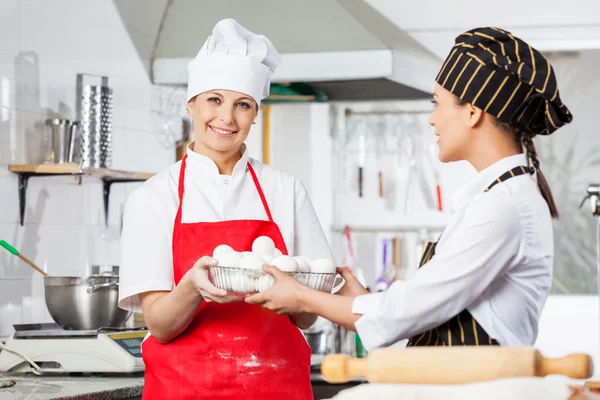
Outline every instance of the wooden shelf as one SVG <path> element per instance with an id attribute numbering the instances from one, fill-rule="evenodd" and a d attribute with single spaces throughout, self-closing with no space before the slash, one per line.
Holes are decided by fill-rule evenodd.
<path id="1" fill-rule="evenodd" d="M 8 165 L 11 172 L 20 174 L 25 173 L 49 175 L 88 175 L 103 179 L 117 179 L 137 181 L 142 180 L 146 180 L 155 175 L 154 173 L 127 171 L 99 168 L 82 168 L 77 164 L 20 164 L 16 165 Z"/>
<path id="2" fill-rule="evenodd" d="M 103 184 L 103 194 L 105 217 L 105 225 L 108 226 L 108 208 L 111 185 L 115 183 L 140 182 L 148 179 L 155 175 L 154 173 L 116 170 L 103 168 L 81 168 L 79 164 L 70 163 L 68 164 L 15 164 L 9 165 L 9 171 L 19 175 L 19 189 L 20 221 L 22 227 L 24 220 L 26 201 L 26 194 L 28 179 L 32 177 L 49 176 L 90 176 L 102 180 Z"/>

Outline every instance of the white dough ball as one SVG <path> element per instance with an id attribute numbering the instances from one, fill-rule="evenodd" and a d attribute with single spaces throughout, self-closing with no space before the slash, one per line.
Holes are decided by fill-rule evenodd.
<path id="1" fill-rule="evenodd" d="M 239 267 L 245 269 L 259 270 L 262 269 L 262 265 L 264 264 L 264 260 L 260 256 L 251 253 L 251 254 L 242 255 L 241 259 L 239 263 Z"/>
<path id="2" fill-rule="evenodd" d="M 266 265 L 267 264 L 271 264 L 272 261 L 274 257 L 271 255 L 265 255 L 261 257 L 265 260 Z"/>
<path id="3" fill-rule="evenodd" d="M 258 254 L 262 256 L 268 255 L 272 255 L 275 249 L 275 245 L 273 241 L 270 237 L 264 236 L 260 236 L 253 241 L 252 248 L 252 252 Z"/>
<path id="4" fill-rule="evenodd" d="M 298 257 L 293 257 L 296 262 L 297 262 L 298 266 L 298 272 L 305 273 L 311 272 L 310 271 L 310 265 L 305 258 L 301 256 L 296 256 Z"/>
<path id="5" fill-rule="evenodd" d="M 273 257 L 278 257 L 283 255 L 283 254 L 279 249 L 275 248 L 273 252 Z"/>
<path id="6" fill-rule="evenodd" d="M 222 255 L 227 253 L 234 252 L 233 248 L 225 244 L 221 244 L 216 247 L 213 252 L 213 258 L 216 258 L 218 261 L 222 256 Z"/>
<path id="7" fill-rule="evenodd" d="M 274 257 L 270 264 L 275 266 L 284 272 L 296 272 L 298 269 L 298 263 L 293 258 L 289 256 L 282 255 L 277 257 Z"/>
<path id="8" fill-rule="evenodd" d="M 243 255 L 239 253 L 234 251 L 235 252 L 230 252 L 222 254 L 218 259 L 217 258 L 219 266 L 231 267 L 235 268 L 239 267 L 240 262 Z"/>
<path id="9" fill-rule="evenodd" d="M 313 273 L 335 273 L 336 271 L 335 265 L 328 259 L 316 259 L 311 262 L 310 267 L 310 271 Z"/>

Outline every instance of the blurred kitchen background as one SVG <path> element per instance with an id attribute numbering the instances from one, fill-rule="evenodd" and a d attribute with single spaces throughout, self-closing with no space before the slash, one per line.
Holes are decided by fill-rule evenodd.
<path id="1" fill-rule="evenodd" d="M 250 156 L 301 177 L 307 188 L 338 262 L 361 272 L 370 290 L 384 289 L 393 279 L 407 279 L 415 272 L 423 240 L 435 239 L 444 227 L 454 190 L 474 176 L 473 168 L 463 163 L 441 165 L 436 157 L 435 137 L 427 122 L 434 79 L 457 34 L 475 26 L 494 25 L 511 31 L 548 56 L 557 73 L 562 98 L 574 114 L 574 122 L 554 135 L 536 140 L 543 170 L 552 187 L 562 218 L 554 223 L 556 252 L 553 290 L 542 318 L 537 346 L 546 356 L 561 356 L 570 352 L 587 352 L 600 362 L 600 324 L 596 260 L 596 220 L 587 202 L 579 208 L 589 184 L 597 182 L 600 171 L 600 136 L 596 125 L 600 80 L 596 71 L 600 60 L 600 1 L 565 2 L 550 0 L 543 3 L 506 0 L 500 8 L 472 0 L 403 2 L 388 0 L 258 0 L 250 1 L 151 0 L 1 0 L 0 9 L 0 236 L 53 276 L 86 276 L 97 266 L 101 272 L 119 265 L 121 218 L 128 195 L 148 176 L 177 161 L 182 148 L 192 139 L 184 106 L 188 61 L 195 56 L 217 20 L 231 16 L 251 30 L 268 36 L 283 56 L 283 66 L 275 73 L 273 89 L 248 140 Z M 112 109 L 111 130 L 102 150 L 105 157 L 94 165 L 102 169 L 93 174 L 66 176 L 54 172 L 43 177 L 31 173 L 50 159 L 51 129 L 46 122 L 50 118 L 77 121 L 91 94 L 78 91 L 77 78 L 85 84 L 109 87 L 103 98 Z M 0 338 L 11 336 L 14 324 L 52 321 L 45 304 L 43 277 L 7 251 L 0 251 Z M 79 154 L 76 147 L 74 160 L 94 163 L 89 154 Z"/>

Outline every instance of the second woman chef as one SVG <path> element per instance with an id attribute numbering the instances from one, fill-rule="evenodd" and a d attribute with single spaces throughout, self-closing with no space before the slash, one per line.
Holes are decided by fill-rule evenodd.
<path id="1" fill-rule="evenodd" d="M 435 107 L 429 121 L 438 137 L 439 157 L 442 162 L 467 161 L 476 169 L 477 175 L 453 196 L 454 210 L 438 243 L 427 246 L 419 270 L 411 280 L 395 282 L 386 292 L 368 294 L 347 270 L 340 270 L 347 283 L 340 295 L 319 293 L 302 286 L 273 267 L 265 268 L 276 277 L 276 284 L 269 291 L 246 298 L 247 302 L 285 313 L 305 311 L 316 313 L 333 322 L 358 331 L 364 345 L 369 349 L 385 346 L 409 337 L 409 346 L 490 345 L 531 346 L 536 341 L 539 319 L 551 287 L 554 249 L 551 218 L 559 216 L 551 192 L 542 173 L 532 138 L 537 135 L 549 135 L 572 120 L 572 115 L 560 99 L 556 77 L 548 60 L 524 41 L 501 29 L 488 27 L 470 30 L 458 36 L 436 79 L 433 101 Z"/>

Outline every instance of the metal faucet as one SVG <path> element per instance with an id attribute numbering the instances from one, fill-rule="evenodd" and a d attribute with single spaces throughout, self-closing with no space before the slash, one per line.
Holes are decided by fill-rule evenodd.
<path id="1" fill-rule="evenodd" d="M 590 199 L 590 205 L 591 211 L 593 215 L 600 216 L 600 184 L 590 184 L 587 189 L 587 194 L 582 201 L 579 207 L 580 208 L 583 206 L 586 200 Z"/>

